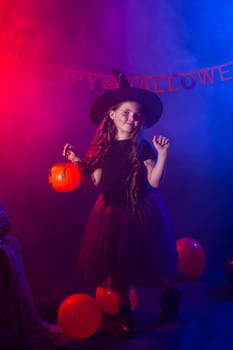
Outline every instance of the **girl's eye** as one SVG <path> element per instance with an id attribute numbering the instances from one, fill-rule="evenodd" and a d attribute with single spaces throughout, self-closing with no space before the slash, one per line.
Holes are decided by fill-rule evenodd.
<path id="1" fill-rule="evenodd" d="M 123 114 L 128 116 L 129 115 L 129 111 L 123 111 Z"/>

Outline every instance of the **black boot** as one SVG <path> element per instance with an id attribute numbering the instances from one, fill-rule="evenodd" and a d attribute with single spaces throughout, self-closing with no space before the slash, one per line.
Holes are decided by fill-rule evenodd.
<path id="1" fill-rule="evenodd" d="M 134 336 L 135 330 L 134 326 L 135 322 L 133 314 L 131 310 L 130 304 L 119 304 L 119 312 L 120 330 L 122 335 L 130 337 Z"/>
<path id="2" fill-rule="evenodd" d="M 156 320 L 156 324 L 159 325 L 175 321 L 176 318 L 178 313 L 179 308 L 182 298 L 182 291 L 172 286 L 167 290 L 169 291 L 161 293 L 160 300 L 160 309 Z"/>

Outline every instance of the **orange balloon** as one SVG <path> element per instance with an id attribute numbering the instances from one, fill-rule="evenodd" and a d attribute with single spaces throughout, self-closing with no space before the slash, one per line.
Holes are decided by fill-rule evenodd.
<path id="1" fill-rule="evenodd" d="M 66 298 L 61 304 L 58 310 L 58 322 L 63 331 L 65 335 L 71 338 L 80 340 L 88 338 L 92 336 L 99 328 L 101 324 L 102 318 L 102 314 L 101 309 L 99 305 L 96 300 L 89 296 L 85 294 L 75 294 Z"/>
<path id="2" fill-rule="evenodd" d="M 179 262 L 177 268 L 179 272 L 188 277 L 197 278 L 202 274 L 205 267 L 206 261 L 206 254 L 204 249 L 200 243 L 196 240 L 190 237 L 183 237 L 185 238 L 178 239 L 176 243 L 179 258 Z"/>
<path id="3" fill-rule="evenodd" d="M 49 173 L 48 179 L 49 183 L 53 189 L 59 192 L 65 192 L 72 191 L 75 189 L 80 185 L 81 181 L 81 173 L 78 167 L 75 165 L 71 163 L 65 163 L 63 164 L 55 164 L 51 169 Z"/>
<path id="4" fill-rule="evenodd" d="M 112 290 L 109 288 L 97 287 L 96 290 L 96 299 L 99 304 L 103 310 L 105 312 L 112 315 L 116 315 L 118 313 L 119 307 L 119 298 L 117 292 Z M 137 296 L 134 288 L 132 287 L 131 286 L 129 295 L 131 308 L 133 311 L 136 307 L 137 303 Z"/>

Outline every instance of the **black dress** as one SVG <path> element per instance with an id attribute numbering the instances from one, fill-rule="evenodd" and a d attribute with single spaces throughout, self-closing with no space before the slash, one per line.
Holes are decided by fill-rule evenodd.
<path id="1" fill-rule="evenodd" d="M 129 157 L 132 144 L 130 140 L 119 141 L 115 139 L 103 161 L 102 192 L 97 199 L 90 214 L 79 255 L 79 267 L 85 275 L 95 286 L 104 284 L 107 280 L 111 279 L 111 287 L 116 290 L 121 290 L 131 285 L 150 286 L 156 286 L 161 278 L 168 277 L 175 273 L 178 259 L 175 238 L 166 209 L 156 189 L 152 188 L 147 182 L 145 168 L 142 162 L 147 159 L 155 159 L 155 153 L 147 141 L 143 140 L 139 149 L 139 158 L 144 171 L 140 194 L 136 210 L 131 209 L 128 204 L 127 195 L 127 179 L 131 170 Z"/>

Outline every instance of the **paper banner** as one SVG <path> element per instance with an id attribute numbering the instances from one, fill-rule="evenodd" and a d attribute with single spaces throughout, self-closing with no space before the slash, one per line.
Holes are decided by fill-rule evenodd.
<path id="1" fill-rule="evenodd" d="M 153 91 L 158 94 L 178 92 L 182 90 L 192 90 L 198 85 L 204 87 L 220 82 L 225 82 L 233 79 L 233 61 L 230 61 L 223 64 L 205 68 L 189 72 L 185 72 L 167 75 L 149 76 L 127 76 L 131 86 L 134 87 L 139 87 Z M 35 63 L 33 64 L 29 63 L 23 68 L 25 72 L 29 72 L 43 78 L 49 79 L 57 82 L 62 81 L 66 81 L 72 88 L 81 81 L 86 82 L 90 91 L 94 89 L 99 83 L 104 91 L 118 87 L 116 80 L 111 74 L 109 75 L 100 74 L 92 72 L 79 70 L 61 65 L 57 64 L 45 64 Z"/>

